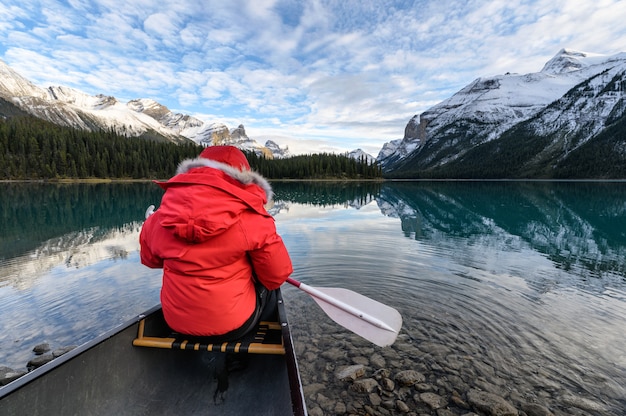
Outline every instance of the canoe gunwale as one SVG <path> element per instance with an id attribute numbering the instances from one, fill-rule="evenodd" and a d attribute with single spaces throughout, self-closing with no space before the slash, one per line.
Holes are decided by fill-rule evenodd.
<path id="1" fill-rule="evenodd" d="M 0 387 L 0 407 L 6 405 L 10 408 L 19 410 L 22 405 L 15 404 L 24 400 L 31 401 L 30 397 L 42 384 L 47 374 L 50 378 L 45 384 L 54 384 L 64 380 L 58 375 L 74 378 L 73 370 L 94 358 L 98 357 L 102 348 L 108 349 L 112 342 L 117 346 L 129 344 L 122 351 L 129 351 L 132 358 L 136 353 L 141 356 L 154 357 L 156 353 L 161 357 L 167 357 L 163 354 L 174 353 L 178 359 L 189 356 L 182 351 L 137 347 L 132 346 L 132 340 L 137 334 L 140 320 L 160 312 L 161 305 L 157 304 L 151 308 L 40 367 L 30 372 L 5 386 Z M 275 386 L 282 385 L 281 392 L 276 398 L 282 397 L 278 403 L 282 402 L 280 414 L 284 414 L 288 412 L 284 407 L 291 408 L 289 414 L 300 416 L 307 415 L 307 413 L 301 381 L 282 295 L 279 290 L 278 305 L 278 320 L 281 326 L 281 335 L 285 350 L 285 355 L 252 354 L 255 360 L 271 360 L 265 366 L 278 364 L 277 360 L 283 363 L 281 367 L 285 378 L 279 383 L 270 383 Z M 116 396 L 104 395 L 93 406 L 100 404 L 109 404 L 106 400 Z M 47 401 L 43 401 L 36 406 L 35 414 L 46 414 L 40 412 L 46 405 Z M 24 406 L 32 409 L 33 404 L 25 401 Z M 265 374 L 271 374 L 271 370 L 266 370 Z M 121 351 L 116 346 L 118 354 Z M 140 350 L 154 350 L 144 352 Z M 3 399 L 9 400 L 3 403 Z M 89 414 L 101 414 L 95 412 Z M 144 381 L 149 383 L 148 378 Z"/>
<path id="2" fill-rule="evenodd" d="M 304 392 L 302 385 L 296 356 L 289 326 L 282 294 L 283 293 L 279 292 L 278 303 L 278 314 L 282 329 L 283 344 L 285 351 L 285 358 L 287 362 L 287 368 L 289 381 L 292 406 L 294 415 L 307 415 L 307 410 L 305 404 Z"/>
<path id="3" fill-rule="evenodd" d="M 49 372 L 69 361 L 77 357 L 136 324 L 147 316 L 161 309 L 161 305 L 157 304 L 151 308 L 102 334 L 43 365 L 31 371 L 14 381 L 4 386 L 0 387 L 0 400 L 14 391 L 19 389 Z"/>

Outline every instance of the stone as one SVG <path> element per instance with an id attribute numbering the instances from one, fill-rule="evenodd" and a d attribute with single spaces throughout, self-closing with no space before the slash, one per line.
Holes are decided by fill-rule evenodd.
<path id="1" fill-rule="evenodd" d="M 324 411 L 318 406 L 316 406 L 308 411 L 309 416 L 324 416 Z"/>
<path id="2" fill-rule="evenodd" d="M 411 386 L 415 384 L 424 382 L 426 377 L 422 374 L 414 370 L 404 370 L 396 374 L 395 379 L 401 384 L 407 386 Z"/>
<path id="3" fill-rule="evenodd" d="M 306 397 L 314 395 L 321 391 L 325 389 L 325 385 L 321 383 L 309 383 L 311 384 L 304 385 L 303 388 L 303 392 Z"/>
<path id="4" fill-rule="evenodd" d="M 440 396 L 437 394 L 431 392 L 427 392 L 425 393 L 421 393 L 419 396 L 420 401 L 424 402 L 426 404 L 432 409 L 434 410 L 438 409 L 442 407 L 444 403 L 444 399 Z"/>
<path id="5" fill-rule="evenodd" d="M 347 354 L 346 351 L 340 348 L 332 348 L 328 350 L 323 352 L 322 352 L 321 356 L 331 361 L 332 362 L 336 362 L 341 359 L 345 358 Z"/>
<path id="6" fill-rule="evenodd" d="M 365 374 L 365 366 L 359 364 L 349 366 L 340 368 L 336 373 L 337 378 L 342 381 L 352 381 L 357 379 L 361 377 Z"/>
<path id="7" fill-rule="evenodd" d="M 401 400 L 397 400 L 396 405 L 397 410 L 403 413 L 408 413 L 410 410 L 409 406 L 403 401 Z"/>
<path id="8" fill-rule="evenodd" d="M 361 356 L 356 356 L 358 357 L 353 357 L 352 359 L 355 364 L 359 364 L 364 366 L 368 366 L 370 364 L 369 360 L 365 357 Z"/>
<path id="9" fill-rule="evenodd" d="M 0 386 L 3 386 L 17 379 L 26 374 L 26 371 L 18 371 L 8 367 L 2 366 L 0 369 Z"/>
<path id="10" fill-rule="evenodd" d="M 384 390 L 388 391 L 392 391 L 395 389 L 395 385 L 394 381 L 389 378 L 385 377 L 384 376 L 381 380 L 381 385 Z"/>
<path id="11" fill-rule="evenodd" d="M 364 393 L 370 393 L 377 389 L 379 386 L 376 380 L 371 378 L 366 378 L 364 379 L 357 380 L 351 385 L 351 389 L 357 392 Z"/>
<path id="12" fill-rule="evenodd" d="M 471 407 L 457 394 L 453 394 L 450 396 L 450 400 L 454 405 L 463 409 L 468 409 Z"/>
<path id="13" fill-rule="evenodd" d="M 370 402 L 373 406 L 379 406 L 382 402 L 381 396 L 376 393 L 370 393 L 368 397 Z"/>
<path id="14" fill-rule="evenodd" d="M 532 403 L 527 403 L 522 405 L 522 409 L 527 415 L 528 416 L 554 416 L 554 414 L 546 408 L 545 407 L 538 404 Z"/>
<path id="15" fill-rule="evenodd" d="M 471 405 L 478 410 L 485 413 L 490 416 L 518 416 L 518 411 L 509 403 L 503 398 L 493 393 L 476 390 L 470 390 L 467 395 L 468 400 Z"/>
<path id="16" fill-rule="evenodd" d="M 71 345 L 69 346 L 62 347 L 55 349 L 52 353 L 52 354 L 54 358 L 58 358 L 59 356 L 63 355 L 77 347 L 76 345 Z"/>
<path id="17" fill-rule="evenodd" d="M 344 402 L 339 401 L 339 402 L 336 403 L 334 409 L 334 414 L 340 415 L 346 413 L 347 409 L 347 408 Z"/>
<path id="18" fill-rule="evenodd" d="M 596 412 L 601 413 L 606 412 L 606 408 L 602 403 L 595 401 L 586 398 L 573 395 L 569 393 L 565 395 L 560 399 L 566 404 L 589 412 Z"/>
<path id="19" fill-rule="evenodd" d="M 383 356 L 377 353 L 373 355 L 372 355 L 370 359 L 370 362 L 373 367 L 380 369 L 384 368 L 386 364 L 384 357 Z"/>
<path id="20" fill-rule="evenodd" d="M 40 367 L 49 362 L 53 360 L 55 358 L 50 354 L 42 354 L 44 355 L 39 355 L 30 360 L 27 364 L 27 368 L 31 369 Z"/>
<path id="21" fill-rule="evenodd" d="M 47 352 L 51 349 L 48 343 L 42 343 L 37 345 L 33 348 L 33 352 L 38 355 L 39 355 L 43 354 Z"/>
<path id="22" fill-rule="evenodd" d="M 333 399 L 330 398 L 321 393 L 318 393 L 316 397 L 316 401 L 317 403 L 323 410 L 330 411 L 334 408 L 334 403 Z"/>

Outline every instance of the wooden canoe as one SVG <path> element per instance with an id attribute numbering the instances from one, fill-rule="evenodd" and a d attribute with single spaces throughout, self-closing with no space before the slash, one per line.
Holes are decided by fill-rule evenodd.
<path id="1" fill-rule="evenodd" d="M 275 322 L 262 322 L 255 333 L 237 342 L 211 343 L 198 339 L 184 339 L 172 335 L 164 323 L 160 306 L 155 307 L 120 326 L 32 371 L 0 389 L 0 415 L 172 415 L 307 415 L 299 373 L 282 297 L 280 292 Z M 227 372 L 227 390 L 217 397 L 216 367 L 226 354 L 243 359 L 246 366 Z"/>

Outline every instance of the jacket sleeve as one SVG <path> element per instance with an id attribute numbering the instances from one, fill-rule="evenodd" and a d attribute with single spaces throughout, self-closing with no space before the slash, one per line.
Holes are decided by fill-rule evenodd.
<path id="1" fill-rule="evenodd" d="M 163 259 L 155 254 L 152 248 L 155 243 L 153 235 L 157 216 L 153 214 L 143 224 L 140 234 L 140 253 L 141 263 L 151 268 L 163 268 Z"/>
<path id="2" fill-rule="evenodd" d="M 250 259 L 256 276 L 260 283 L 270 290 L 276 289 L 282 285 L 293 271 L 292 263 L 286 247 L 281 237 L 277 234 L 273 218 L 264 217 L 255 226 L 256 230 L 255 234 L 260 238 L 253 244 L 252 248 L 248 253 Z"/>

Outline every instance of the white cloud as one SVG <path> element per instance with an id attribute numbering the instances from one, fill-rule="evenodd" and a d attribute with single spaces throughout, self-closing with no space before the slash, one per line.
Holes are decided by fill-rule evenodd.
<path id="1" fill-rule="evenodd" d="M 619 53 L 626 43 L 626 2 L 613 0 L 580 3 L 566 0 L 527 0 L 516 2 L 501 0 L 394 1 L 298 0 L 209 0 L 202 2 L 187 0 L 136 0 L 121 7 L 116 0 L 71 0 L 65 3 L 54 0 L 5 0 L 0 6 L 0 58 L 38 85 L 63 84 L 92 94 L 103 93 L 123 99 L 152 98 L 177 111 L 243 123 L 249 131 L 259 135 L 296 137 L 296 145 L 319 139 L 321 148 L 367 147 L 372 150 L 389 140 L 401 137 L 410 117 L 445 99 L 476 78 L 510 72 L 536 72 L 562 47 L 607 54 Z"/>
<path id="2" fill-rule="evenodd" d="M 146 18 L 143 24 L 145 30 L 148 35 L 155 35 L 164 40 L 170 38 L 177 36 L 178 28 L 174 23 L 170 15 L 163 13 L 155 13 Z"/>

